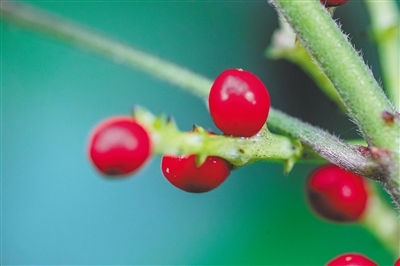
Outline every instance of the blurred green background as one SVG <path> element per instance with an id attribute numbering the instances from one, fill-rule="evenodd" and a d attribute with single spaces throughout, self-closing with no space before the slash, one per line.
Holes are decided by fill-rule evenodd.
<path id="1" fill-rule="evenodd" d="M 160 172 L 160 156 L 155 157 L 136 175 L 124 180 L 110 181 L 100 176 L 89 163 L 86 154 L 88 135 L 93 126 L 104 118 L 119 114 L 129 114 L 133 105 L 139 104 L 156 113 L 163 112 L 174 116 L 181 130 L 191 130 L 194 123 L 217 132 L 203 103 L 185 91 L 122 64 L 79 49 L 68 44 L 1 21 L 2 153 L 2 265 L 31 264 L 249 264 L 278 265 L 321 265 L 343 252 L 361 252 L 383 265 L 392 265 L 392 258 L 368 231 L 356 225 L 337 225 L 319 219 L 308 208 L 304 198 L 304 182 L 307 175 L 316 165 L 298 163 L 288 177 L 282 174 L 282 165 L 275 163 L 256 163 L 234 171 L 225 183 L 213 191 L 203 194 L 190 194 L 172 187 Z M 31 4 L 56 13 L 146 51 L 186 67 L 212 79 L 225 69 L 239 67 L 257 74 L 269 89 L 272 105 L 290 114 L 327 129 L 344 138 L 357 138 L 356 128 L 316 87 L 312 81 L 295 66 L 283 61 L 269 61 L 262 56 L 278 24 L 275 10 L 265 1 L 136 1 L 132 2 L 84 1 L 38 1 Z M 368 20 L 363 3 L 351 0 L 345 7 L 338 8 L 335 16 L 340 18 L 344 31 L 350 34 L 357 49 L 362 49 L 364 57 L 379 79 L 380 75 L 375 47 L 368 38 Z"/>

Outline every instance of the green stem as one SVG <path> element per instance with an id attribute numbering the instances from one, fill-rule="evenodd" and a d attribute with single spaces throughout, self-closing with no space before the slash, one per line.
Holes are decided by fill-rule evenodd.
<path id="1" fill-rule="evenodd" d="M 378 180 L 382 181 L 385 188 L 400 208 L 400 118 L 388 123 L 384 118 L 384 114 L 391 114 L 394 118 L 397 111 L 390 102 L 357 52 L 333 20 L 327 10 L 317 1 L 277 0 L 271 0 L 279 13 L 290 25 L 303 45 L 325 73 L 337 90 L 344 104 L 348 110 L 350 117 L 357 125 L 371 149 L 378 147 L 379 152 L 372 154 L 374 158 L 381 166 L 382 176 Z"/>
<path id="2" fill-rule="evenodd" d="M 216 156 L 224 158 L 234 165 L 238 167 L 257 160 L 279 161 L 285 163 L 285 172 L 289 172 L 296 161 L 301 157 L 302 145 L 297 141 L 284 136 L 273 134 L 265 127 L 257 134 L 250 138 L 239 138 L 209 134 L 205 129 L 195 125 L 193 132 L 182 132 L 178 130 L 173 120 L 167 119 L 163 116 L 156 117 L 148 111 L 140 107 L 136 107 L 133 114 L 136 120 L 142 124 L 152 136 L 152 142 L 154 146 L 154 152 L 161 155 L 166 154 L 177 155 L 196 154 L 200 165 L 209 156 Z"/>
<path id="3" fill-rule="evenodd" d="M 371 160 L 363 156 L 361 152 L 357 150 L 357 147 L 344 142 L 336 137 L 323 130 L 310 125 L 295 118 L 289 116 L 275 109 L 271 109 L 268 124 L 272 128 L 281 132 L 283 132 L 294 138 L 298 138 L 305 144 L 313 148 L 313 150 L 331 162 L 357 174 L 374 179 L 378 179 L 381 174 L 378 170 L 377 164 Z"/>
<path id="4" fill-rule="evenodd" d="M 389 126 L 381 117 L 383 112 L 387 111 L 393 114 L 396 112 L 390 102 L 385 96 L 372 74 L 361 58 L 338 27 L 324 7 L 317 1 L 277 0 L 272 0 L 278 11 L 286 20 L 290 24 L 300 41 L 323 70 L 338 91 L 341 98 L 348 110 L 352 119 L 359 127 L 369 145 L 376 146 L 394 151 L 398 151 L 399 137 L 400 128 L 399 123 Z"/>

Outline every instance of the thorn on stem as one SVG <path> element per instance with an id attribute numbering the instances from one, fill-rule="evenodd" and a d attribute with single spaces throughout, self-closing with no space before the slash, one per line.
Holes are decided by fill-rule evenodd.
<path id="1" fill-rule="evenodd" d="M 396 112 L 395 114 L 391 113 L 390 112 L 385 110 L 381 114 L 381 116 L 384 121 L 388 126 L 392 126 L 394 123 L 395 119 L 396 119 L 400 120 L 400 114 Z"/>
<path id="2" fill-rule="evenodd" d="M 362 145 L 357 145 L 356 148 L 357 151 L 361 153 L 364 157 L 369 157 L 371 156 L 371 152 L 369 148 L 370 147 L 360 146 Z"/>
<path id="3" fill-rule="evenodd" d="M 169 124 L 173 122 L 173 120 L 172 116 L 168 115 L 166 119 L 166 124 Z"/>

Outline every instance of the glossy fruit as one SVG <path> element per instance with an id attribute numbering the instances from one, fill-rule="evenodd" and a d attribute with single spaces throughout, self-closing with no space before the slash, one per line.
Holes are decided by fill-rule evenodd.
<path id="1" fill-rule="evenodd" d="M 198 193 L 207 192 L 219 186 L 229 176 L 231 169 L 230 164 L 225 160 L 221 158 L 213 156 L 209 156 L 206 160 L 200 167 L 196 167 L 195 162 L 195 155 L 188 156 L 163 156 L 162 161 L 162 172 L 168 181 L 175 186 L 187 192 Z"/>
<path id="2" fill-rule="evenodd" d="M 375 262 L 364 256 L 360 254 L 352 253 L 347 253 L 349 254 L 344 254 L 337 257 L 332 260 L 325 265 L 327 266 L 379 266 Z"/>
<path id="3" fill-rule="evenodd" d="M 344 4 L 349 1 L 347 0 L 320 0 L 321 4 L 322 4 L 326 7 L 330 7 L 337 6 Z"/>
<path id="4" fill-rule="evenodd" d="M 270 98 L 267 90 L 261 80 L 252 73 L 238 69 L 230 69 L 223 72 L 217 77 L 212 86 L 209 96 L 209 107 L 211 116 L 216 126 L 225 134 L 240 137 L 251 137 L 260 131 L 267 119 L 270 107 Z"/>
<path id="5" fill-rule="evenodd" d="M 322 217 L 335 222 L 355 222 L 361 217 L 366 206 L 367 200 L 367 190 L 365 180 L 361 177 L 338 167 L 335 165 L 324 165 L 313 172 L 308 180 L 307 189 L 307 195 L 309 203 L 313 210 Z"/>
<path id="6" fill-rule="evenodd" d="M 110 118 L 102 122 L 95 127 L 90 137 L 89 146 L 89 155 L 92 162 L 100 172 L 108 176 L 118 176 L 131 174 L 140 168 L 146 161 L 149 157 L 151 152 L 151 142 L 146 130 L 131 117 L 127 116 L 120 116 L 116 117 Z"/>
<path id="7" fill-rule="evenodd" d="M 396 262 L 395 262 L 394 266 L 400 266 L 400 257 L 399 260 L 398 258 Z"/>

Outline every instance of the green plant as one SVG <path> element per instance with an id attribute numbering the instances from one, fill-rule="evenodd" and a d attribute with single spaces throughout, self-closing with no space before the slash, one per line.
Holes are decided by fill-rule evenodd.
<path id="1" fill-rule="evenodd" d="M 224 158 L 237 167 L 260 160 L 271 161 L 278 160 L 284 163 L 285 172 L 289 172 L 296 162 L 314 160 L 322 163 L 327 160 L 353 173 L 379 181 L 388 192 L 399 209 L 400 204 L 399 173 L 399 124 L 398 105 L 398 82 L 396 68 L 393 63 L 397 37 L 396 8 L 386 8 L 390 11 L 389 19 L 380 20 L 378 15 L 382 8 L 371 8 L 374 34 L 382 55 L 382 68 L 385 74 L 386 90 L 391 97 L 394 105 L 386 97 L 366 66 L 355 50 L 324 8 L 318 2 L 284 1 L 277 0 L 272 2 L 281 16 L 290 26 L 282 21 L 282 28 L 275 34 L 280 38 L 266 51 L 271 58 L 286 58 L 303 66 L 331 98 L 346 111 L 359 128 L 365 141 L 362 145 L 344 141 L 323 130 L 312 126 L 272 108 L 266 125 L 280 134 L 272 134 L 265 125 L 256 136 L 249 138 L 234 138 L 223 136 L 210 136 L 200 129 L 191 135 L 179 131 L 173 123 L 161 117 L 157 117 L 143 109 L 137 109 L 134 113 L 135 118 L 151 132 L 155 153 L 181 155 L 196 154 L 199 165 L 209 156 L 218 156 Z M 131 48 L 70 23 L 33 9 L 4 2 L 1 7 L 3 19 L 22 24 L 57 36 L 63 39 L 113 58 L 122 58 L 125 62 L 186 89 L 205 100 L 208 96 L 212 81 L 185 69 L 140 51 Z M 368 213 L 363 222 L 394 254 L 398 254 L 398 221 L 394 212 L 375 195 L 372 198 Z M 391 3 L 379 3 L 383 6 L 387 6 Z M 318 64 L 312 64 L 311 57 Z M 377 226 L 384 224 L 384 228 Z"/>

